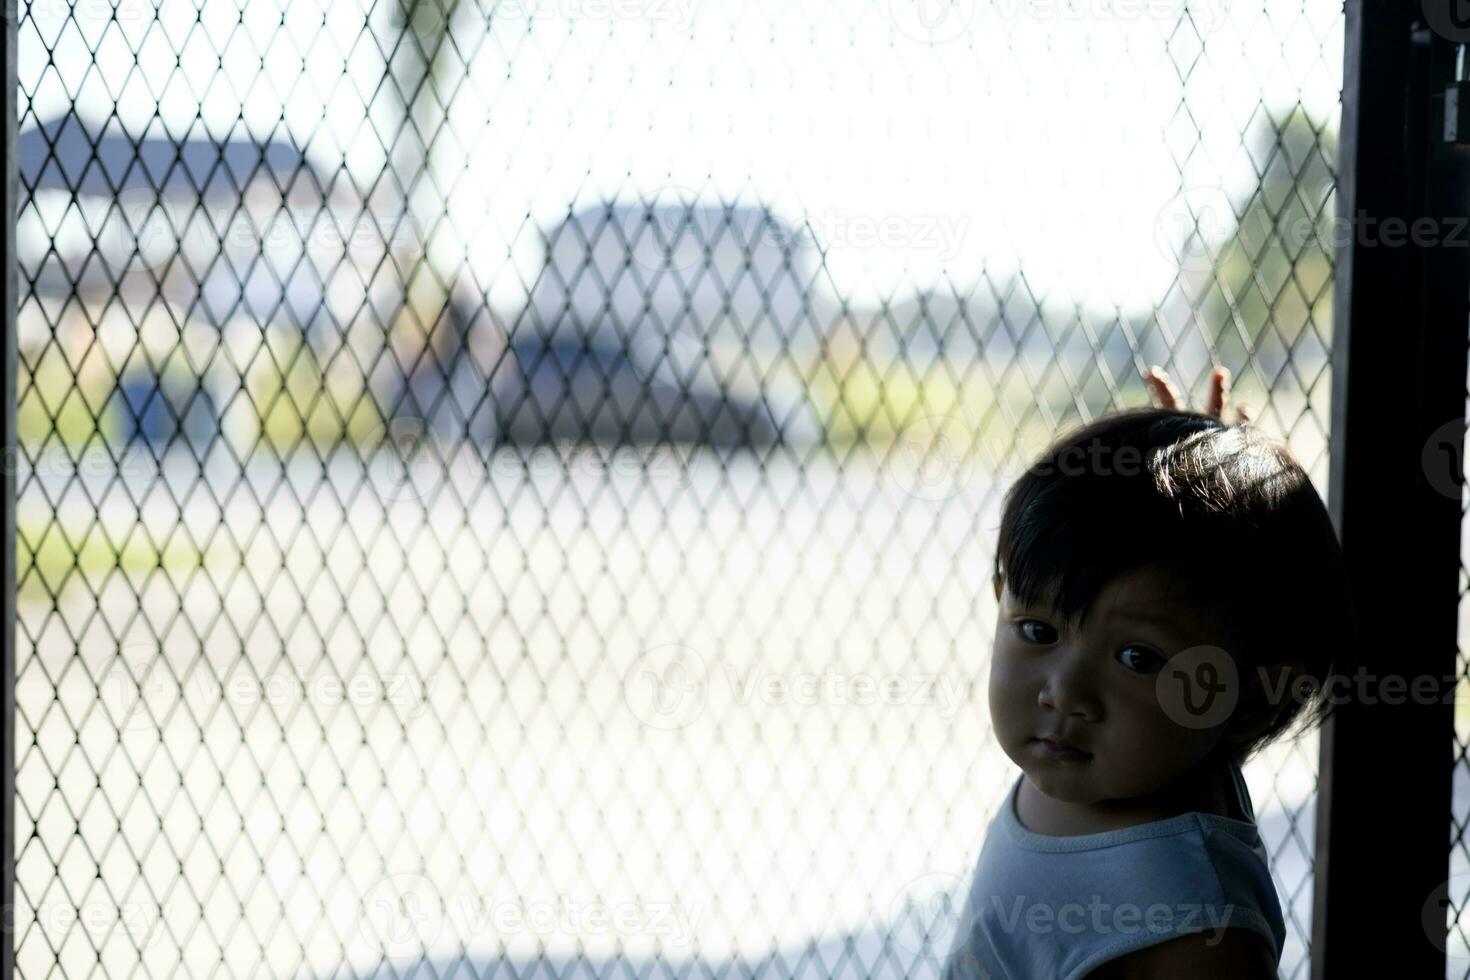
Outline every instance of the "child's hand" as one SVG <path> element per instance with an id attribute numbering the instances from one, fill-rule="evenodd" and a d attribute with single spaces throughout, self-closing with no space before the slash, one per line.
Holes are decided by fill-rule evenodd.
<path id="1" fill-rule="evenodd" d="M 1144 381 L 1160 407 L 1172 409 L 1179 407 L 1183 402 L 1168 376 L 1161 367 L 1153 365 L 1144 373 Z M 1212 372 L 1209 395 L 1205 412 L 1223 421 L 1228 401 L 1227 385 L 1229 380 L 1229 370 L 1217 366 Z M 1236 421 L 1227 424 L 1240 424 L 1250 421 L 1244 408 L 1237 406 L 1235 410 Z"/>

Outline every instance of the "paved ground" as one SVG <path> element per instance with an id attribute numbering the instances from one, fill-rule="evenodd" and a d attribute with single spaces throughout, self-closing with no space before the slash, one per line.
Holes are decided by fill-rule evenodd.
<path id="1" fill-rule="evenodd" d="M 997 480 L 976 470 L 924 474 L 920 468 L 773 464 L 699 457 L 685 476 L 655 459 L 655 476 L 548 465 L 417 473 L 419 493 L 405 492 L 392 465 L 286 472 L 215 473 L 209 495 L 186 467 L 162 482 L 131 475 L 136 508 L 115 490 L 101 500 L 106 521 L 143 520 L 161 541 L 182 524 L 202 539 L 227 526 L 235 542 L 209 552 L 216 583 L 112 585 L 66 593 L 60 618 L 23 608 L 19 731 L 38 735 L 20 770 L 21 811 L 42 814 L 35 841 L 22 820 L 21 888 L 50 910 L 101 880 L 134 911 L 125 930 L 152 967 L 180 960 L 205 973 L 223 945 L 230 966 L 271 976 L 331 975 L 348 963 L 515 959 L 615 956 L 747 960 L 855 935 L 865 949 L 889 935 L 896 970 L 923 977 L 947 936 L 918 928 L 972 865 L 987 819 L 1016 772 L 988 740 L 984 694 L 993 602 L 987 586 Z M 1248 772 L 1277 871 L 1303 929 L 1309 926 L 1312 765 L 1282 756 Z M 35 941 L 21 949 L 28 973 L 55 955 Z M 92 505 L 68 496 L 61 520 L 84 520 Z M 138 954 L 111 944 L 102 955 L 111 968 Z M 832 976 L 868 973 L 853 962 Z"/>

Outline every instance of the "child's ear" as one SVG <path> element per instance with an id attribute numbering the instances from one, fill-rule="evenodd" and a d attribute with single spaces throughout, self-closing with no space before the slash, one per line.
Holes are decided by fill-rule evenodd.
<path id="1" fill-rule="evenodd" d="M 1003 587 L 1003 579 L 999 576 L 994 576 L 993 581 L 994 593 L 997 601 L 999 601 Z"/>

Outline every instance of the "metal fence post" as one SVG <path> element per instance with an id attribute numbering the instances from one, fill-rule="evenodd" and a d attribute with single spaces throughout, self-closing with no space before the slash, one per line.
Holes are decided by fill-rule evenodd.
<path id="1" fill-rule="evenodd" d="M 1352 232 L 1350 241 L 1337 240 L 1330 506 L 1347 554 L 1361 631 L 1358 671 L 1339 712 L 1321 733 L 1311 977 L 1317 979 L 1384 972 L 1417 977 L 1445 976 L 1444 932 L 1435 923 L 1435 894 L 1449 875 L 1448 827 L 1452 797 L 1453 698 L 1391 697 L 1383 679 L 1398 676 L 1452 696 L 1455 686 L 1467 330 L 1467 287 L 1470 253 L 1447 237 L 1455 216 L 1465 216 L 1470 148 L 1442 143 L 1442 91 L 1452 77 L 1454 42 L 1435 10 L 1417 5 L 1350 0 L 1347 9 L 1337 226 Z M 1389 238 L 1389 218 L 1409 229 L 1426 218 L 1444 239 Z M 1403 629 L 1406 614 L 1417 624 L 1410 634 Z"/>
<path id="2" fill-rule="evenodd" d="M 7 980 L 15 975 L 14 883 L 15 879 L 15 785 L 16 581 L 15 462 L 18 457 L 17 424 L 17 351 L 16 320 L 19 298 L 15 257 L 18 192 L 17 141 L 17 50 L 18 2 L 5 0 L 3 54 L 4 116 L 4 208 L 7 218 L 3 224 L 3 313 L 4 319 L 3 362 L 3 443 L 0 447 L 0 564 L 0 624 L 3 661 L 0 702 L 6 758 L 0 769 L 0 805 L 4 805 L 0 831 L 4 835 L 0 893 L 4 939 L 0 946 L 0 980 Z"/>

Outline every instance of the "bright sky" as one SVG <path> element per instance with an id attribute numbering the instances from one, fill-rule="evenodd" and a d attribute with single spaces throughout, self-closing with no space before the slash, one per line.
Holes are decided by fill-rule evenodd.
<path id="1" fill-rule="evenodd" d="M 1278 116 L 1299 100 L 1318 118 L 1336 116 L 1341 74 L 1341 3 L 1328 0 L 1269 6 L 1238 0 L 1196 0 L 1185 23 L 1179 0 L 827 0 L 501 0 L 487 26 L 488 0 L 466 0 L 453 25 L 467 71 L 444 72 L 452 130 L 434 150 L 440 192 L 425 190 L 414 204 L 421 217 L 449 213 L 432 246 L 440 269 L 469 266 L 494 303 L 515 307 L 542 259 L 534 227 L 550 228 L 573 203 L 684 191 L 770 204 L 784 217 L 809 220 L 829 246 L 828 265 L 837 288 L 858 304 L 943 285 L 945 274 L 966 289 L 986 271 L 997 280 L 1023 266 L 1034 290 L 1091 304 L 1142 307 L 1158 302 L 1174 277 L 1169 223 L 1159 219 L 1180 188 L 1219 187 L 1236 196 L 1255 182 L 1240 138 L 1262 103 Z M 79 0 L 74 18 L 64 0 L 40 0 L 20 25 L 22 87 L 44 119 L 65 110 L 73 97 L 85 113 L 117 113 L 129 126 L 144 127 L 155 114 L 178 135 L 198 116 L 220 138 L 243 116 L 255 136 L 288 133 L 327 171 L 345 166 L 366 188 L 384 163 L 364 107 L 383 76 L 382 54 L 365 24 L 389 38 L 387 7 L 368 14 L 360 0 L 235 3 Z M 378 96 L 377 124 L 394 129 L 392 101 Z"/>

